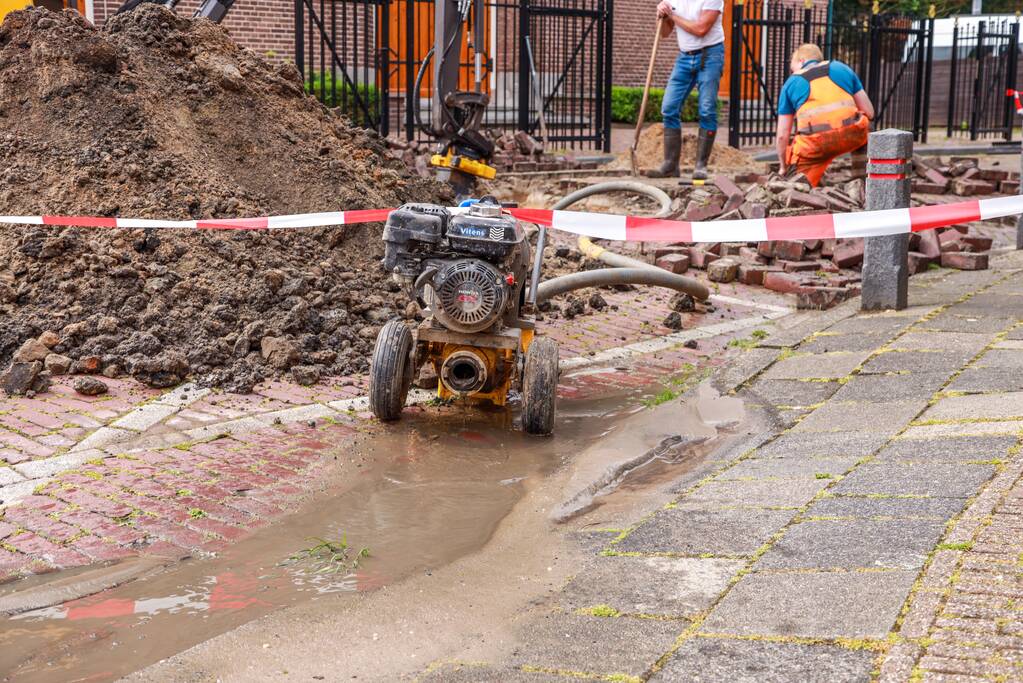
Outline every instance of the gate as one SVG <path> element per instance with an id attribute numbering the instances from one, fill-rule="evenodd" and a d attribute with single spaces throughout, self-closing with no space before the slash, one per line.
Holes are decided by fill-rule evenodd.
<path id="1" fill-rule="evenodd" d="M 485 0 L 486 32 L 479 42 L 485 55 L 479 87 L 491 97 L 483 125 L 499 129 L 538 132 L 541 107 L 551 143 L 610 149 L 610 103 L 613 0 Z M 296 62 L 308 90 L 328 107 L 336 107 L 358 125 L 372 128 L 384 135 L 396 135 L 410 141 L 429 139 L 419 129 L 418 121 L 429 123 L 432 112 L 433 64 L 422 67 L 434 40 L 434 0 L 295 0 Z M 460 51 L 459 88 L 473 89 L 477 75 L 464 31 Z M 526 40 L 531 44 L 539 85 L 540 99 L 534 94 Z"/>
<path id="2" fill-rule="evenodd" d="M 730 47 L 731 61 L 729 104 L 729 145 L 734 146 L 767 144 L 774 140 L 777 118 L 777 99 L 783 83 L 790 75 L 789 60 L 794 49 L 801 43 L 812 42 L 820 46 L 825 58 L 844 61 L 858 73 L 875 108 L 874 128 L 897 127 L 913 132 L 915 140 L 926 141 L 928 122 L 929 79 L 933 50 L 934 20 L 930 18 L 919 19 L 900 15 L 874 14 L 864 17 L 837 18 L 831 6 L 805 4 L 800 7 L 767 0 L 748 0 L 733 6 Z"/>
<path id="3" fill-rule="evenodd" d="M 871 125 L 876 130 L 892 127 L 913 132 L 915 141 L 926 142 L 929 119 L 929 107 L 934 28 L 934 18 L 916 19 L 902 15 L 872 14 L 868 22 L 870 39 L 870 46 L 866 55 L 867 69 L 866 77 L 861 73 L 865 89 L 875 108 L 875 118 Z"/>
<path id="4" fill-rule="evenodd" d="M 982 137 L 1000 137 L 1006 141 L 1011 141 L 1016 115 L 1012 100 L 1006 94 L 1009 89 L 1018 89 L 1019 21 L 1020 20 L 980 21 L 975 26 L 960 26 L 958 20 L 953 28 L 952 46 L 949 61 L 949 95 L 947 117 L 947 135 L 969 136 L 972 141 Z"/>

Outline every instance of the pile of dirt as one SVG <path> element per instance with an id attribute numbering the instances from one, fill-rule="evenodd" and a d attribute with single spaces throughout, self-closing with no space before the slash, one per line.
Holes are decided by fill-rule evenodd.
<path id="1" fill-rule="evenodd" d="M 236 45 L 222 28 L 209 22 L 184 19 L 157 5 L 145 4 L 97 29 L 72 11 L 57 14 L 36 8 L 10 14 L 0 28 L 0 214 L 110 215 L 176 219 L 251 216 L 396 206 L 406 200 L 451 202 L 447 188 L 416 175 L 387 154 L 382 139 L 351 124 L 304 94 L 301 77 L 293 65 L 273 64 Z M 303 381 L 365 371 L 378 327 L 389 318 L 413 314 L 377 263 L 382 253 L 379 224 L 341 228 L 275 232 L 64 229 L 35 226 L 0 227 L 0 368 L 5 367 L 22 342 L 50 329 L 60 338 L 52 352 L 71 358 L 73 371 L 133 376 L 152 385 L 166 386 L 188 377 L 243 392 L 262 379 L 290 372 Z"/>
<path id="2" fill-rule="evenodd" d="M 751 156 L 740 150 L 728 146 L 725 140 L 718 139 L 714 145 L 709 161 L 709 167 L 711 171 L 733 172 L 738 171 L 759 171 L 765 168 L 763 164 L 754 160 Z M 648 126 L 642 131 L 636 153 L 636 158 L 639 169 L 648 169 L 658 167 L 663 162 L 663 124 L 656 123 Z M 696 157 L 697 137 L 694 133 L 684 133 L 681 155 L 683 166 L 691 166 Z M 616 170 L 631 169 L 630 153 L 626 151 L 607 164 L 605 168 Z"/>

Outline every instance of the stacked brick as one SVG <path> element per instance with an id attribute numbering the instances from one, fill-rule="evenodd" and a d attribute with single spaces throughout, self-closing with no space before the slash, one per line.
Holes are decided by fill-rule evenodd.
<path id="1" fill-rule="evenodd" d="M 863 239 L 815 239 L 811 240 L 735 243 L 676 243 L 655 249 L 655 265 L 676 274 L 692 268 L 706 271 L 709 281 L 725 283 L 734 281 L 796 295 L 798 308 L 828 308 L 859 294 L 864 248 Z M 826 213 L 839 213 L 863 210 L 865 202 L 865 180 L 838 175 L 829 185 L 813 188 L 801 177 L 790 179 L 771 174 L 744 173 L 731 177 L 718 175 L 706 186 L 693 188 L 676 201 L 682 219 L 695 221 L 730 220 Z M 937 266 L 967 270 L 987 269 L 991 238 L 971 235 L 965 225 L 911 234 L 909 246 L 910 274 L 916 274 Z M 1015 192 L 1018 179 L 1005 172 L 980 170 L 973 159 L 955 159 L 950 167 L 917 162 L 916 167 L 922 184 L 938 186 L 938 175 L 947 182 L 947 190 L 959 194 L 959 186 L 985 191 L 997 181 L 999 191 Z"/>
<path id="2" fill-rule="evenodd" d="M 913 192 L 925 194 L 953 194 L 964 197 L 995 194 L 1017 194 L 1019 189 L 1019 173 L 995 169 L 983 169 L 979 167 L 977 157 L 951 157 L 948 163 L 927 160 L 917 156 L 913 160 L 914 170 L 917 176 L 912 182 Z"/>

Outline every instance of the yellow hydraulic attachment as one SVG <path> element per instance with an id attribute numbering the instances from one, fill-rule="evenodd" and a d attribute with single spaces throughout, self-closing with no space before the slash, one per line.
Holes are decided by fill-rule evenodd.
<path id="1" fill-rule="evenodd" d="M 491 180 L 496 177 L 496 168 L 490 166 L 480 161 L 453 154 L 449 148 L 447 155 L 434 154 L 431 158 L 430 162 L 432 166 L 442 168 L 448 168 L 458 170 L 469 175 Z M 1 3 L 6 0 L 0 0 Z"/>

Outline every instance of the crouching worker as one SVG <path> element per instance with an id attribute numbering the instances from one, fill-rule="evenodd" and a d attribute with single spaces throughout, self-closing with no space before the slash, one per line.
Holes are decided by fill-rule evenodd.
<path id="1" fill-rule="evenodd" d="M 665 39 L 674 29 L 680 50 L 665 90 L 662 102 L 664 160 L 661 166 L 646 173 L 650 177 L 678 177 L 682 141 L 681 130 L 681 112 L 683 105 L 694 87 L 698 89 L 699 133 L 693 179 L 707 179 L 707 167 L 717 130 L 717 97 L 724 64 L 724 33 L 722 25 L 723 0 L 662 0 L 657 6 L 661 35 Z"/>
<path id="2" fill-rule="evenodd" d="M 813 44 L 804 44 L 794 51 L 790 65 L 793 75 L 786 80 L 780 92 L 776 141 L 781 173 L 793 172 L 805 175 L 816 188 L 830 163 L 838 156 L 858 149 L 867 143 L 870 121 L 874 116 L 874 110 L 859 78 L 850 67 L 839 61 L 824 61 L 820 48 Z"/>

